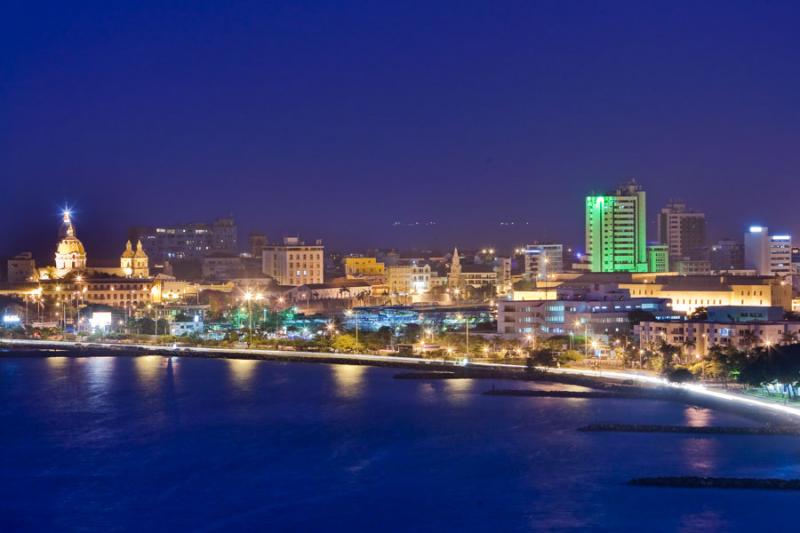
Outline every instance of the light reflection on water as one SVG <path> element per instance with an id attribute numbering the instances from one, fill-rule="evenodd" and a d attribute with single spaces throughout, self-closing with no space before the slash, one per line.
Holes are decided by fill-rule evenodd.
<path id="1" fill-rule="evenodd" d="M 355 365 L 337 364 L 331 366 L 337 396 L 344 399 L 352 399 L 360 397 L 363 393 L 364 380 L 368 367 L 363 365 Z"/>
<path id="2" fill-rule="evenodd" d="M 69 358 L 62 356 L 53 356 L 45 358 L 49 368 L 54 371 L 58 371 L 63 370 L 68 365 Z"/>
<path id="3" fill-rule="evenodd" d="M 462 404 L 469 401 L 474 384 L 474 379 L 445 379 L 445 389 L 448 400 L 452 403 L 457 404 Z"/>
<path id="4" fill-rule="evenodd" d="M 147 355 L 143 356 L 139 356 L 135 358 L 135 365 L 138 378 L 142 384 L 149 387 L 154 385 L 157 383 L 165 363 L 165 358 L 157 355 Z"/>
<path id="5" fill-rule="evenodd" d="M 692 406 L 688 406 L 684 411 L 687 425 L 693 427 L 705 427 L 711 425 L 713 418 L 713 412 L 709 409 L 703 408 L 699 408 Z"/>
<path id="6" fill-rule="evenodd" d="M 259 361 L 247 359 L 227 359 L 228 366 L 232 383 L 238 388 L 243 389 L 248 389 L 253 379 L 255 371 Z"/>
<path id="7" fill-rule="evenodd" d="M 116 357 L 100 357 L 78 358 L 76 361 L 82 365 L 82 371 L 86 379 L 86 385 L 88 389 L 87 402 L 91 408 L 96 408 L 105 409 L 110 407 L 108 395 L 113 375 Z"/>

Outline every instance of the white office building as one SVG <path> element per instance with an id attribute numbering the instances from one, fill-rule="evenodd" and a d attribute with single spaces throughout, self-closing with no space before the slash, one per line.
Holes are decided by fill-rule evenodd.
<path id="1" fill-rule="evenodd" d="M 744 238 L 744 256 L 745 268 L 755 270 L 758 275 L 778 276 L 791 282 L 791 268 L 792 240 L 790 235 L 784 234 L 770 235 L 767 227 L 759 226 L 751 226 Z"/>
<path id="2" fill-rule="evenodd" d="M 552 274 L 563 272 L 563 244 L 532 244 L 526 246 L 524 253 L 525 263 L 525 275 L 530 279 L 545 279 Z"/>

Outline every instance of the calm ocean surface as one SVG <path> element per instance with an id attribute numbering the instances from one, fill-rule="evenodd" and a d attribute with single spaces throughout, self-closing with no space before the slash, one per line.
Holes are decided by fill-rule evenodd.
<path id="1" fill-rule="evenodd" d="M 496 387 L 549 387 L 545 385 L 469 380 L 426 381 L 393 380 L 396 370 L 357 366 L 147 357 L 21 358 L 6 354 L 0 361 L 0 531 L 41 530 L 72 531 L 239 530 L 288 531 L 525 531 L 529 530 L 738 531 L 790 530 L 797 522 L 800 494 L 791 492 L 641 488 L 624 485 L 633 476 L 702 475 L 800 478 L 800 437 L 784 437 L 580 433 L 575 428 L 596 422 L 720 425 L 752 425 L 756 422 L 739 416 L 657 401 L 485 397 L 480 392 Z"/>

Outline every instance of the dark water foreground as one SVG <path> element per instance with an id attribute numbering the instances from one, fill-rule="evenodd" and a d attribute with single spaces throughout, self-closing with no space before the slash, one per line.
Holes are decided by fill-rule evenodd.
<path id="1" fill-rule="evenodd" d="M 656 400 L 484 396 L 483 391 L 510 384 L 491 380 L 395 380 L 392 368 L 232 360 L 166 359 L 162 357 L 0 358 L 0 530 L 107 530 L 424 531 L 602 530 L 665 531 L 764 530 L 796 523 L 797 494 L 787 491 L 654 489 L 627 485 L 631 478 L 670 476 L 757 478 L 800 478 L 800 438 L 793 436 L 593 433 L 576 431 L 580 426 L 609 421 L 634 424 L 752 426 L 758 423 L 745 417 Z M 513 387 L 567 389 L 565 385 L 517 384 Z"/>

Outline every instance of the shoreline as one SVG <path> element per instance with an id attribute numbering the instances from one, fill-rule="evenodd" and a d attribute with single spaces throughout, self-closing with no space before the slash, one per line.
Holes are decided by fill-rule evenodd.
<path id="1" fill-rule="evenodd" d="M 559 383 L 582 386 L 602 392 L 610 392 L 638 397 L 633 399 L 671 401 L 691 406 L 730 412 L 768 424 L 800 425 L 800 412 L 783 412 L 782 406 L 744 397 L 739 398 L 739 402 L 725 401 L 734 395 L 673 384 L 653 376 L 615 372 L 597 372 L 567 368 L 546 368 L 530 370 L 523 365 L 499 363 L 472 363 L 465 365 L 455 361 L 399 356 L 386 356 L 362 354 L 342 354 L 326 352 L 302 352 L 232 348 L 181 347 L 159 345 L 95 343 L 83 343 L 63 341 L 43 341 L 23 339 L 0 339 L 0 350 L 21 357 L 42 357 L 53 356 L 54 352 L 63 357 L 107 357 L 111 356 L 132 357 L 147 355 L 209 359 L 229 359 L 326 364 L 346 364 L 411 370 L 398 379 L 494 379 L 518 381 Z M 482 395 L 509 398 L 531 396 L 523 391 L 519 393 L 493 394 L 488 389 Z"/>

